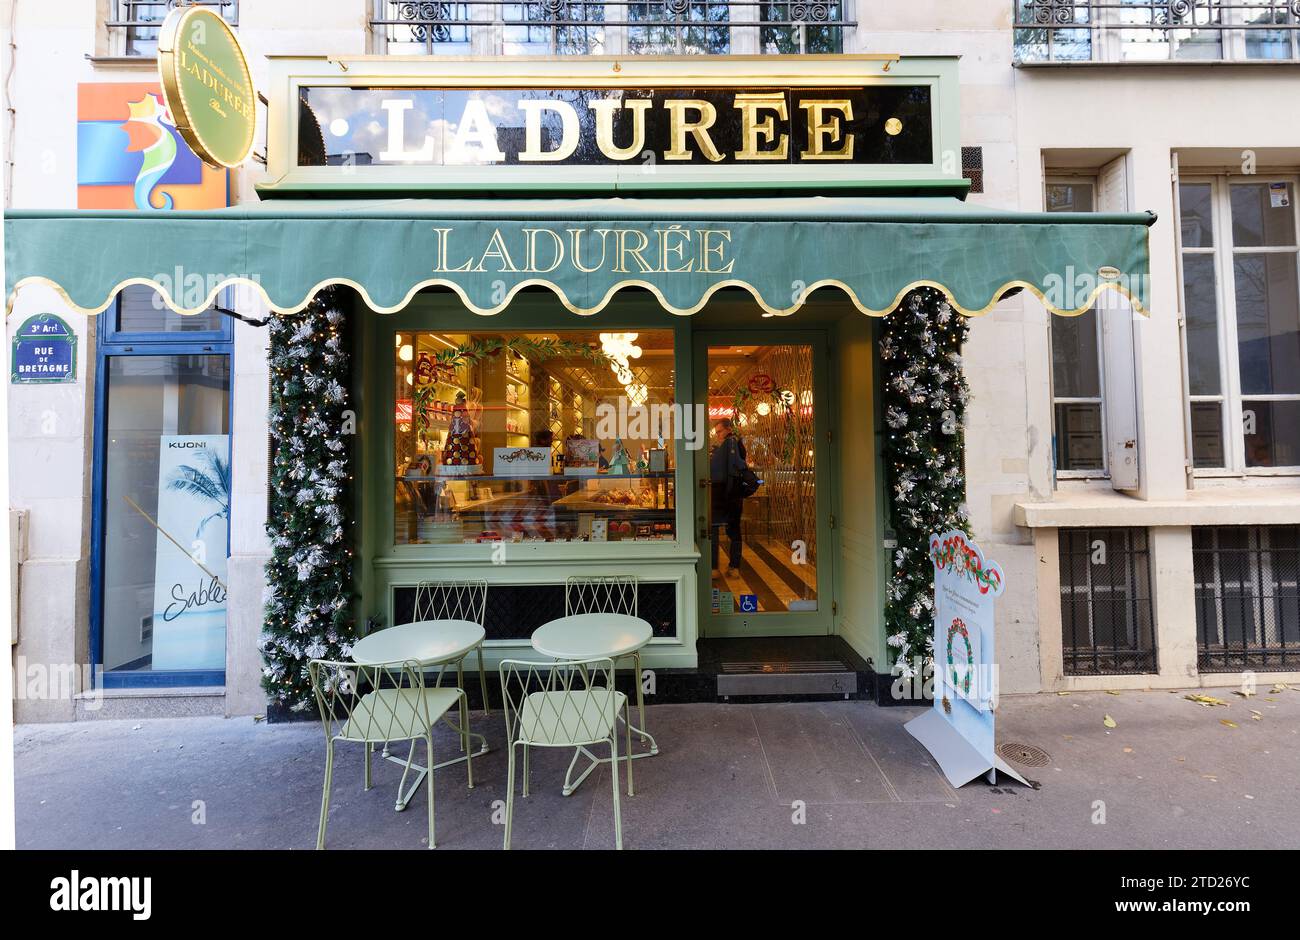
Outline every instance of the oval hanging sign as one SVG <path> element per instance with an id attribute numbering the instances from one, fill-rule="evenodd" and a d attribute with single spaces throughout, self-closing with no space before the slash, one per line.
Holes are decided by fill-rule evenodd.
<path id="1" fill-rule="evenodd" d="M 161 26 L 158 47 L 159 71 L 166 104 L 183 139 L 204 162 L 215 167 L 236 167 L 251 153 L 256 123 L 256 94 L 246 59 L 238 41 L 223 17 L 207 7 L 192 6 L 174 9 Z"/>

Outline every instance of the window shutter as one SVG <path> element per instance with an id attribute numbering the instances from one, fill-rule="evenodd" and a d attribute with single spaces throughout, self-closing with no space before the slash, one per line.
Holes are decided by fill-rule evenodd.
<path id="1" fill-rule="evenodd" d="M 1135 350 L 1133 331 L 1134 315 L 1127 298 L 1108 290 L 1096 302 L 1102 330 L 1103 406 L 1105 413 L 1107 460 L 1112 487 L 1117 490 L 1130 490 L 1139 487 L 1138 417 Z M 1129 211 L 1129 190 L 1127 160 L 1122 156 L 1101 167 L 1098 176 L 1097 210 L 1101 212 Z"/>

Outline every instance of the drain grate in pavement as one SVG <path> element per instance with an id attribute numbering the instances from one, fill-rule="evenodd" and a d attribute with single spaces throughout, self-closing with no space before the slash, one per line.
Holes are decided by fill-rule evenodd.
<path id="1" fill-rule="evenodd" d="M 1029 767 L 1043 767 L 1048 765 L 1051 760 L 1050 755 L 1043 749 L 1034 745 L 1007 742 L 997 745 L 996 750 L 999 755 L 1008 760 Z"/>

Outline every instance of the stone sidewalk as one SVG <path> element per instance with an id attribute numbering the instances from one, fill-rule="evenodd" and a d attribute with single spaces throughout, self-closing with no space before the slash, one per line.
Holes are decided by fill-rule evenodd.
<path id="1" fill-rule="evenodd" d="M 662 753 L 635 763 L 636 796 L 622 799 L 626 848 L 1297 848 L 1300 839 L 1300 690 L 1269 694 L 1267 683 L 1249 702 L 1226 690 L 1195 690 L 1230 702 L 1227 707 L 1204 707 L 1165 691 L 1006 697 L 999 712 L 999 739 L 1046 751 L 1045 766 L 1016 766 L 1042 789 L 972 783 L 955 792 L 902 725 L 919 710 L 852 702 L 789 704 L 707 704 L 651 706 L 647 718 Z M 23 726 L 16 730 L 18 848 L 312 848 L 314 844 L 323 769 L 323 736 L 318 722 L 271 726 L 248 719 L 193 718 Z M 568 799 L 558 791 L 571 752 L 534 751 L 531 797 L 516 800 L 514 845 L 518 848 L 610 848 L 613 844 L 609 768 L 601 767 Z M 400 768 L 376 759 L 375 789 L 362 791 L 360 746 L 340 745 L 327 841 L 329 848 L 421 848 L 427 835 L 424 790 L 402 814 L 392 810 Z M 463 764 L 437 773 L 438 848 L 500 848 L 502 833 L 493 805 L 504 799 L 506 770 L 501 717 L 474 715 L 475 730 L 485 730 L 495 750 L 475 762 L 476 789 L 466 790 Z M 451 757 L 456 746 L 449 732 L 435 740 L 435 757 Z"/>

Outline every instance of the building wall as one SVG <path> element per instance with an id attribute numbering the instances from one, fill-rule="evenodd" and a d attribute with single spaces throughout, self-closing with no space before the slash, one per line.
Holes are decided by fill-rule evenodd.
<path id="1" fill-rule="evenodd" d="M 1077 160 L 1119 151 L 1129 158 L 1132 209 L 1152 209 L 1162 217 L 1151 232 L 1153 316 L 1135 323 L 1142 479 L 1137 496 L 1116 494 L 1105 482 L 1053 484 L 1047 312 L 1027 294 L 1006 301 L 975 324 L 964 356 L 973 399 L 968 413 L 967 500 L 976 536 L 1008 574 L 1009 587 L 999 607 L 1003 691 L 1015 692 L 1094 684 L 1195 682 L 1189 515 L 1179 507 L 1194 501 L 1196 519 L 1233 519 L 1243 491 L 1275 486 L 1276 521 L 1300 520 L 1300 498 L 1293 478 L 1222 481 L 1187 492 L 1169 162 L 1172 150 L 1205 162 L 1247 147 L 1264 149 L 1285 166 L 1300 167 L 1300 142 L 1292 121 L 1279 120 L 1279 103 L 1300 100 L 1295 67 L 1018 69 L 1012 66 L 1011 0 L 856 0 L 858 29 L 847 37 L 846 51 L 961 56 L 962 145 L 983 148 L 984 190 L 971 201 L 1004 208 L 1041 209 L 1043 152 L 1071 152 Z M 31 513 L 16 658 L 48 666 L 84 663 L 88 655 L 90 475 L 95 321 L 66 310 L 51 292 L 27 291 L 6 323 L 9 330 L 37 308 L 62 314 L 79 331 L 79 373 L 76 385 L 9 388 L 11 502 Z M 150 80 L 154 62 L 123 62 L 102 25 L 108 0 L 16 1 L 13 23 L 13 76 L 6 88 L 12 169 L 7 206 L 71 208 L 76 202 L 76 85 L 81 82 Z M 1151 526 L 1160 663 L 1159 679 L 1073 680 L 1060 676 L 1060 604 L 1054 552 L 1058 527 L 1095 525 L 1118 518 Z M 232 392 L 234 480 L 225 712 L 245 715 L 263 710 L 257 644 L 266 557 L 266 331 L 237 324 Z M 355 55 L 368 51 L 367 0 L 243 0 L 238 31 L 260 86 L 265 87 L 267 55 Z M 18 720 L 68 718 L 75 713 L 70 697 L 19 702 Z M 254 160 L 232 174 L 233 200 L 251 200 L 265 170 Z M 847 561 L 875 535 L 865 504 L 844 543 Z M 877 624 L 840 621 L 861 649 L 883 651 Z M 846 327 L 851 335 L 840 357 L 850 366 L 861 353 L 863 329 Z M 247 316 L 263 316 L 256 297 L 241 290 L 238 305 Z M 263 127 L 255 151 L 265 150 Z"/>
<path id="2" fill-rule="evenodd" d="M 1029 365 L 1028 436 L 1045 444 L 1030 454 L 1031 491 L 1015 512 L 1016 521 L 1032 523 L 1040 572 L 1037 629 L 1044 653 L 1040 665 L 1042 689 L 1174 686 L 1236 681 L 1230 674 L 1198 675 L 1191 525 L 1282 525 L 1300 522 L 1300 478 L 1293 474 L 1188 479 L 1184 431 L 1184 393 L 1173 175 L 1174 155 L 1184 175 L 1198 167 L 1238 170 L 1247 152 L 1253 152 L 1261 167 L 1293 171 L 1300 166 L 1300 136 L 1293 121 L 1277 120 L 1279 102 L 1300 100 L 1300 73 L 1292 66 L 1112 66 L 1020 68 L 1014 71 L 1020 205 L 1029 209 L 1043 196 L 1043 164 L 1088 170 L 1121 155 L 1128 165 L 1130 209 L 1153 211 L 1160 217 L 1150 231 L 1152 315 L 1134 318 L 1141 474 L 1140 489 L 1130 496 L 1113 491 L 1107 481 L 1065 481 L 1051 489 L 1049 313 L 1034 298 L 1024 300 L 1025 363 Z M 1108 525 L 1149 526 L 1159 676 L 1066 677 L 1062 675 L 1057 528 Z M 1264 500 L 1268 511 L 1250 508 Z"/>

